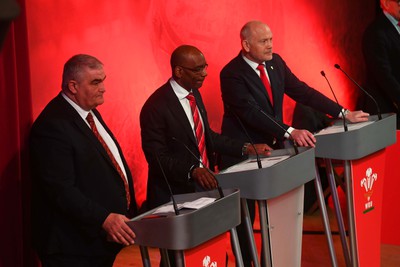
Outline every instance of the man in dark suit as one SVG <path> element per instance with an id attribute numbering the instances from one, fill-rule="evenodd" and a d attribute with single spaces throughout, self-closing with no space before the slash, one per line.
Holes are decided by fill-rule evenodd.
<path id="1" fill-rule="evenodd" d="M 62 92 L 49 103 L 38 117 L 32 127 L 30 138 L 31 161 L 33 181 L 33 223 L 34 243 L 43 266 L 112 266 L 115 258 L 122 246 L 134 243 L 135 233 L 124 223 L 137 212 L 132 177 L 119 145 L 95 108 L 104 102 L 103 95 L 105 91 L 104 82 L 106 77 L 101 61 L 89 55 L 75 55 L 64 64 Z"/>
<path id="2" fill-rule="evenodd" d="M 279 55 L 272 52 L 272 32 L 267 25 L 259 21 L 251 21 L 244 25 L 241 31 L 242 52 L 224 67 L 220 74 L 222 97 L 224 104 L 231 108 L 225 109 L 221 133 L 244 140 L 248 140 L 232 111 L 236 113 L 248 129 L 254 142 L 265 142 L 276 147 L 276 140 L 281 141 L 288 137 L 286 131 L 290 132 L 295 142 L 300 146 L 314 146 L 315 140 L 313 134 L 306 130 L 295 129 L 283 123 L 283 97 L 285 93 L 296 101 L 316 109 L 333 117 L 339 117 L 343 108 L 336 103 L 298 79 L 291 71 L 284 61 Z M 346 119 L 354 122 L 367 120 L 368 114 L 358 111 L 352 112 L 345 110 Z M 265 72 L 269 81 L 273 96 L 269 95 L 260 77 L 260 72 L 257 68 L 260 64 Z M 281 125 L 283 130 L 260 112 L 259 108 L 272 117 Z"/>
<path id="3" fill-rule="evenodd" d="M 147 191 L 147 204 L 149 209 L 170 201 L 170 192 L 162 174 L 161 165 L 171 186 L 173 194 L 191 193 L 197 190 L 207 190 L 214 189 L 218 186 L 215 178 L 206 168 L 214 170 L 216 152 L 240 156 L 254 152 L 253 148 L 242 142 L 228 138 L 214 132 L 209 126 L 207 115 L 199 90 L 207 74 L 207 63 L 202 53 L 194 46 L 184 45 L 175 49 L 171 56 L 172 78 L 152 94 L 143 106 L 140 117 L 142 145 L 149 167 Z M 200 115 L 201 131 L 205 141 L 206 154 L 202 154 L 199 147 L 199 141 L 194 129 L 196 123 L 192 115 L 198 111 Z M 268 155 L 270 148 L 266 145 L 260 144 L 255 146 L 261 155 Z M 190 102 L 187 98 L 189 94 L 193 94 L 197 107 L 197 111 L 192 111 Z M 201 165 L 191 153 L 201 160 Z"/>
<path id="4" fill-rule="evenodd" d="M 392 112 L 397 113 L 397 129 L 400 129 L 400 28 L 399 24 L 400 18 L 400 1 L 388 0 L 380 0 L 382 11 L 366 30 L 363 37 L 363 53 L 367 69 L 367 83 L 366 88 L 377 101 L 382 113 Z M 374 102 L 369 98 L 362 94 L 360 96 L 361 107 L 368 112 L 376 114 L 377 110 Z"/>
<path id="5" fill-rule="evenodd" d="M 171 56 L 170 62 L 172 71 L 172 78 L 165 84 L 159 88 L 151 95 L 142 108 L 140 117 L 142 145 L 149 167 L 146 204 L 149 209 L 153 208 L 170 201 L 170 192 L 164 177 L 163 171 L 174 194 L 192 193 L 197 191 L 217 189 L 217 182 L 214 176 L 209 170 L 214 171 L 216 152 L 240 156 L 255 153 L 253 147 L 244 142 L 231 139 L 216 133 L 209 126 L 207 115 L 199 90 L 207 74 L 207 64 L 204 56 L 200 50 L 190 45 L 182 45 L 175 49 Z M 255 147 L 260 155 L 269 155 L 270 147 L 264 144 L 256 144 Z M 170 258 L 174 267 L 174 259 L 173 254 L 169 253 Z M 194 101 L 196 106 L 191 106 Z"/>
<path id="6" fill-rule="evenodd" d="M 274 148 L 279 148 L 283 142 L 285 138 L 289 138 L 288 131 L 298 146 L 314 146 L 316 140 L 312 133 L 306 130 L 293 128 L 283 123 L 283 98 L 285 94 L 297 101 L 335 117 L 341 116 L 342 108 L 347 120 L 354 122 L 367 120 L 367 114 L 360 111 L 350 112 L 298 79 L 291 71 L 282 58 L 272 51 L 272 32 L 267 25 L 259 21 L 252 21 L 245 24 L 240 32 L 242 51 L 224 67 L 220 74 L 222 97 L 225 107 L 222 126 L 222 134 L 244 141 L 249 141 L 247 136 L 240 124 L 239 118 L 247 130 L 253 142 L 266 143 Z M 241 160 L 241 157 L 222 157 L 222 166 L 227 167 Z M 242 253 L 246 264 L 250 266 L 248 251 L 242 247 Z M 250 201 L 248 204 L 251 217 L 254 218 L 254 204 Z M 263 114 L 260 110 L 270 115 L 282 127 L 278 126 Z M 240 227 L 238 233 L 242 245 L 244 240 Z"/>

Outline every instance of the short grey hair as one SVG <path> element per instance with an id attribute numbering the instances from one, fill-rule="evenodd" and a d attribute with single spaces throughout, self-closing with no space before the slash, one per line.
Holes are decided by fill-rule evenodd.
<path id="1" fill-rule="evenodd" d="M 62 84 L 61 86 L 62 90 L 67 90 L 68 86 L 68 82 L 71 80 L 79 80 L 81 72 L 86 68 L 93 69 L 99 69 L 103 67 L 103 63 L 101 61 L 94 57 L 89 55 L 83 54 L 77 54 L 72 57 L 65 63 L 63 71 L 62 80 Z"/>

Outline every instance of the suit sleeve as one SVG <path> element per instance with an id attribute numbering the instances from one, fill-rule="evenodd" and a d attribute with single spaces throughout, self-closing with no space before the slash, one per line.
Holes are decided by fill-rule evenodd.
<path id="1" fill-rule="evenodd" d="M 282 82 L 283 80 L 284 91 L 288 96 L 297 102 L 313 108 L 322 113 L 327 114 L 335 118 L 339 116 L 340 112 L 343 107 L 339 105 L 335 102 L 315 89 L 307 85 L 307 84 L 296 77 L 280 56 L 274 55 L 277 59 L 278 69 L 280 73 L 280 77 L 283 77 Z"/>

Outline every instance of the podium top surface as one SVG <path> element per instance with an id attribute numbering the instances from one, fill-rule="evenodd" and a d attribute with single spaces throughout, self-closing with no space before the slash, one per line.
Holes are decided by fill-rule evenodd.
<path id="1" fill-rule="evenodd" d="M 224 188 L 238 188 L 240 191 L 240 196 L 243 198 L 259 200 L 265 200 L 277 197 L 298 187 L 315 178 L 315 157 L 314 148 L 308 147 L 299 147 L 299 154 L 296 155 L 292 149 L 284 149 L 272 151 L 271 156 L 264 159 L 273 159 L 277 157 L 285 157 L 284 159 L 272 165 L 263 165 L 263 169 L 258 169 L 256 163 L 253 163 L 252 168 L 239 168 L 255 160 L 251 159 L 237 164 L 227 169 L 220 172 L 217 176 L 220 185 Z M 231 172 L 232 167 L 235 171 Z"/>
<path id="2" fill-rule="evenodd" d="M 239 190 L 235 189 L 225 189 L 223 192 L 225 196 L 221 198 L 217 190 L 187 194 L 178 195 L 174 195 L 175 199 L 178 204 L 198 199 L 202 197 L 212 197 L 217 199 L 213 202 L 197 210 L 191 209 L 181 209 L 179 216 L 172 212 L 160 215 L 152 214 L 157 208 L 149 211 L 130 220 L 127 224 L 136 233 L 135 243 L 142 246 L 162 248 L 172 250 L 184 250 L 193 248 L 235 227 L 240 224 L 240 199 Z M 171 202 L 161 206 L 171 205 Z"/>
<path id="3" fill-rule="evenodd" d="M 315 135 L 317 141 L 315 151 L 316 157 L 343 160 L 354 160 L 362 158 L 380 150 L 396 142 L 396 118 L 395 114 L 382 114 L 382 120 L 378 120 L 378 116 L 370 116 L 368 123 L 348 124 L 348 131 L 344 132 L 342 124 L 342 121 L 337 121 L 334 125 L 323 130 Z"/>

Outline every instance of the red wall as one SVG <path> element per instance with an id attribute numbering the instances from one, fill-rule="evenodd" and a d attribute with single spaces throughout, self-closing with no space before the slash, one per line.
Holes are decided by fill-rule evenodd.
<path id="1" fill-rule="evenodd" d="M 37 0 L 26 2 L 33 117 L 36 118 L 47 102 L 59 92 L 63 63 L 75 53 L 89 53 L 103 61 L 107 73 L 105 103 L 100 108 L 104 118 L 119 140 L 135 177 L 137 197 L 141 203 L 145 196 L 147 165 L 141 149 L 139 119 L 139 113 L 144 102 L 151 93 L 170 77 L 169 58 L 172 50 L 182 44 L 193 44 L 202 50 L 209 64 L 209 75 L 202 89 L 212 127 L 219 132 L 222 114 L 222 104 L 219 88 L 219 71 L 232 58 L 238 54 L 240 48 L 239 31 L 242 25 L 249 20 L 261 20 L 269 24 L 274 34 L 275 51 L 283 56 L 293 71 L 302 79 L 330 97 L 331 93 L 323 77 L 319 74 L 321 70 L 325 71 L 341 103 L 346 106 L 354 107 L 355 90 L 333 66 L 336 62 L 358 79 L 362 79 L 362 65 L 360 59 L 360 37 L 363 30 L 374 14 L 374 0 L 351 1 L 345 0 L 330 1 L 310 0 L 261 1 L 249 0 L 205 0 L 201 1 L 127 0 L 104 1 L 92 0 L 73 0 L 67 1 Z M 290 122 L 291 105 L 288 101 L 286 119 Z"/>

